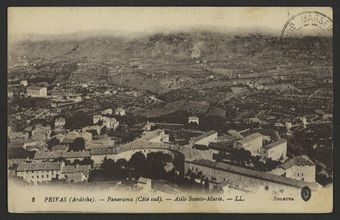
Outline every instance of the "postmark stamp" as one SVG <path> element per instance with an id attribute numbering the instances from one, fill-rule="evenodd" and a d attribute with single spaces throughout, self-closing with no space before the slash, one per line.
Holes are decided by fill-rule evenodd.
<path id="1" fill-rule="evenodd" d="M 332 36 L 333 27 L 333 23 L 332 19 L 328 16 L 320 12 L 316 11 L 303 11 L 303 12 L 296 14 L 289 18 L 285 24 L 282 29 L 281 34 L 278 40 L 281 42 L 285 39 L 293 37 L 300 37 L 308 35 L 317 37 L 328 36 Z"/>

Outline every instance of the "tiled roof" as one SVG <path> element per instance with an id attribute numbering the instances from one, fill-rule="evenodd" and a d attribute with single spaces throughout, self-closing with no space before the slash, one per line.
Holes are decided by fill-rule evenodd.
<path id="1" fill-rule="evenodd" d="M 290 159 L 284 163 L 279 166 L 280 167 L 286 170 L 294 166 L 311 166 L 316 165 L 305 155 L 301 155 Z"/>
<path id="2" fill-rule="evenodd" d="M 92 154 L 90 155 L 100 155 L 113 154 L 117 154 L 117 151 L 113 148 L 93 148 L 90 153 Z"/>
<path id="3" fill-rule="evenodd" d="M 209 131 L 199 136 L 198 136 L 191 138 L 191 142 L 192 141 L 196 142 L 201 140 L 212 135 L 217 134 L 217 132 L 213 130 L 212 130 L 210 131 Z"/>
<path id="4" fill-rule="evenodd" d="M 45 152 L 37 152 L 34 157 L 34 159 L 55 159 L 60 157 L 65 158 L 77 158 L 90 157 L 90 152 L 88 151 L 75 151 L 71 152 L 53 151 L 49 151 Z"/>
<path id="5" fill-rule="evenodd" d="M 238 142 L 242 144 L 248 143 L 249 142 L 259 137 L 262 137 L 263 135 L 257 132 L 252 134 L 251 134 L 237 141 Z"/>
<path id="6" fill-rule="evenodd" d="M 141 138 L 147 141 L 151 140 L 152 139 L 161 135 L 162 132 L 163 134 L 164 130 L 158 129 L 157 129 L 153 131 L 144 132 L 142 137 Z"/>
<path id="7" fill-rule="evenodd" d="M 277 141 L 270 144 L 264 146 L 263 148 L 268 150 L 269 149 L 270 149 L 282 144 L 283 143 L 287 143 L 287 140 L 285 139 L 281 139 Z"/>
<path id="8" fill-rule="evenodd" d="M 90 152 L 88 151 L 75 151 L 71 152 L 64 152 L 63 155 L 64 158 L 77 158 L 90 157 Z"/>
<path id="9" fill-rule="evenodd" d="M 61 172 L 64 174 L 67 173 L 83 173 L 88 174 L 90 169 L 90 166 L 88 165 L 78 165 L 74 166 L 70 165 L 72 166 L 65 166 L 63 167 Z"/>
<path id="10" fill-rule="evenodd" d="M 297 180 L 284 177 L 271 174 L 258 171 L 245 168 L 231 165 L 219 162 L 216 162 L 208 160 L 195 160 L 190 163 L 212 168 L 234 173 L 241 175 L 263 180 L 277 183 L 301 188 L 307 185 L 313 188 L 314 188 L 318 185 L 317 184 L 309 183 Z"/>
<path id="11" fill-rule="evenodd" d="M 23 162 L 25 163 L 20 163 L 18 166 L 17 171 L 42 171 L 57 170 L 61 170 L 61 167 L 62 163 L 60 162 L 49 162 L 33 163 L 29 163 Z"/>
<path id="12" fill-rule="evenodd" d="M 64 151 L 68 149 L 68 146 L 66 145 L 55 145 L 57 146 L 52 146 L 51 149 L 51 151 Z"/>
<path id="13" fill-rule="evenodd" d="M 43 88 L 47 88 L 43 86 L 30 86 L 26 88 L 28 89 L 35 90 L 39 90 Z"/>
<path id="14" fill-rule="evenodd" d="M 34 158 L 35 159 L 55 159 L 63 156 L 63 152 L 57 151 L 48 151 L 44 152 L 36 152 Z"/>
<path id="15" fill-rule="evenodd" d="M 217 143 L 211 142 L 213 143 L 210 143 L 208 147 L 211 149 L 221 150 L 224 151 L 222 150 L 227 151 L 232 150 L 233 148 L 230 144 L 226 143 L 219 142 Z"/>

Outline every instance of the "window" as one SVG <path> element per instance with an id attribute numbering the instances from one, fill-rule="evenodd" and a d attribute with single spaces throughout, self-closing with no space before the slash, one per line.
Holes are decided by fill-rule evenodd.
<path id="1" fill-rule="evenodd" d="M 42 178 L 44 178 L 44 175 L 41 175 Z"/>
<path id="2" fill-rule="evenodd" d="M 49 178 L 49 175 L 47 173 L 47 178 Z"/>
<path id="3" fill-rule="evenodd" d="M 297 176 L 299 176 L 299 173 L 297 173 Z"/>
<path id="4" fill-rule="evenodd" d="M 39 175 L 37 175 L 37 178 L 39 178 Z"/>

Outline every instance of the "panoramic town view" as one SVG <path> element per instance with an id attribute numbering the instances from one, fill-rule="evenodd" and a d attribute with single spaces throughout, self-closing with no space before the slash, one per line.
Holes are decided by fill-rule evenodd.
<path id="1" fill-rule="evenodd" d="M 331 37 L 307 37 L 278 41 L 277 36 L 257 33 L 238 34 L 207 30 L 184 31 L 159 32 L 130 38 L 113 35 L 75 34 L 23 39 L 9 46 L 8 87 L 8 174 L 11 179 L 26 185 L 57 185 L 70 184 L 80 186 L 109 185 L 114 188 L 135 191 L 151 190 L 174 194 L 187 191 L 218 193 L 234 190 L 251 193 L 259 188 L 267 190 L 279 190 L 283 188 L 302 188 L 306 186 L 313 190 L 333 183 L 332 112 L 333 86 L 332 74 L 333 46 Z"/>

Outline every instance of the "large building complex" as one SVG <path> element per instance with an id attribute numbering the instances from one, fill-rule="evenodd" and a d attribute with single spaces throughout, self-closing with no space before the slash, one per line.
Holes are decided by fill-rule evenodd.
<path id="1" fill-rule="evenodd" d="M 282 161 L 286 159 L 287 149 L 287 140 L 285 139 L 281 139 L 277 141 L 270 144 L 266 145 L 260 150 L 261 154 L 261 158 L 266 161 L 266 160 L 270 159 L 280 161 Z"/>
<path id="2" fill-rule="evenodd" d="M 298 180 L 306 182 L 315 182 L 316 165 L 305 155 L 301 155 L 290 159 L 284 163 L 280 165 L 275 169 L 271 171 L 271 173 L 289 178 Z"/>
<path id="3" fill-rule="evenodd" d="M 262 147 L 263 135 L 259 133 L 253 133 L 239 140 L 234 142 L 233 147 L 237 149 L 243 148 L 251 153 L 251 155 L 256 155 L 260 154 L 260 150 Z"/>

